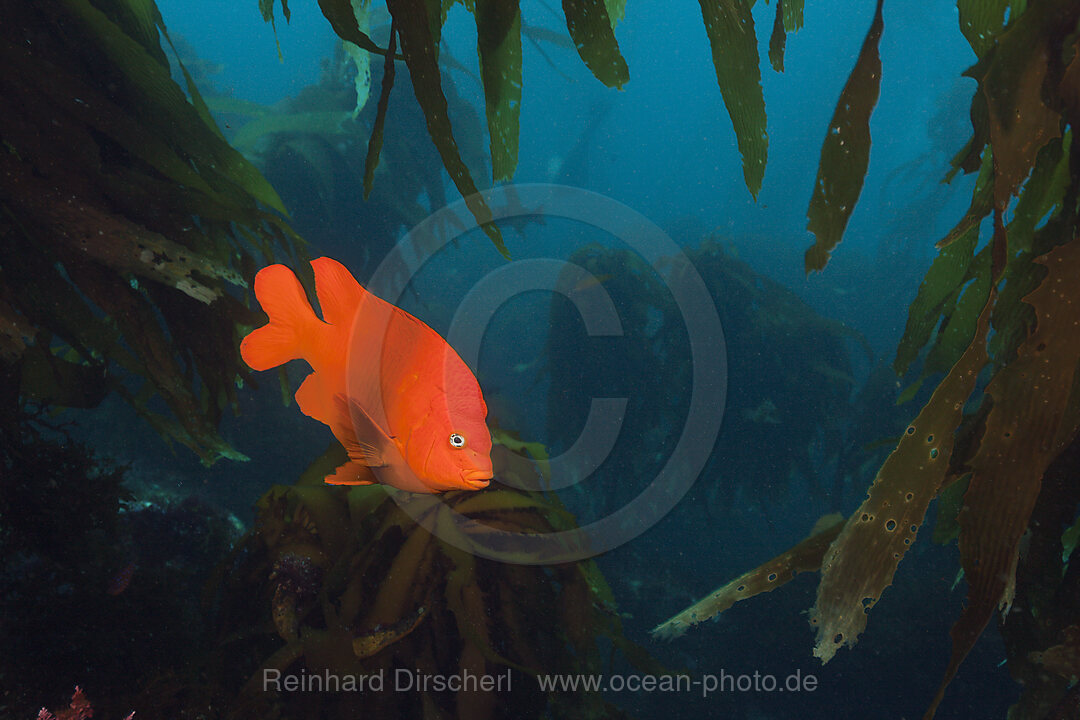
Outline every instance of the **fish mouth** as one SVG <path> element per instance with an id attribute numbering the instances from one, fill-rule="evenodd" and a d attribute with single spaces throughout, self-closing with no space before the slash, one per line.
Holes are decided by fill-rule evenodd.
<path id="1" fill-rule="evenodd" d="M 492 470 L 475 469 L 462 472 L 462 481 L 469 487 L 475 489 L 481 489 L 488 486 L 493 476 Z"/>

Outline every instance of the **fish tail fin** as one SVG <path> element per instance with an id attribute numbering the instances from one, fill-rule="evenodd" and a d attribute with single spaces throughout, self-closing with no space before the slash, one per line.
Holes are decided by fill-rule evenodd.
<path id="1" fill-rule="evenodd" d="M 325 322 L 337 326 L 347 326 L 352 323 L 357 307 L 361 301 L 365 291 L 348 270 L 339 262 L 327 257 L 321 257 L 311 262 L 315 278 L 317 297 Z"/>
<path id="2" fill-rule="evenodd" d="M 254 286 L 256 297 L 269 318 L 268 324 L 255 330 L 245 337 L 240 346 L 242 358 L 250 367 L 257 371 L 266 370 L 283 364 L 291 360 L 305 358 L 321 322 L 316 316 L 298 279 L 287 266 L 276 264 L 264 268 L 256 275 Z"/>

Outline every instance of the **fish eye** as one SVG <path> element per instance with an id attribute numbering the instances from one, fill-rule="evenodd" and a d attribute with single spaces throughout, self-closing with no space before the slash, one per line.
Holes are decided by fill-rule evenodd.
<path id="1" fill-rule="evenodd" d="M 466 443 L 465 437 L 459 433 L 455 432 L 450 435 L 449 439 L 450 445 L 454 448 L 459 449 L 464 447 Z"/>

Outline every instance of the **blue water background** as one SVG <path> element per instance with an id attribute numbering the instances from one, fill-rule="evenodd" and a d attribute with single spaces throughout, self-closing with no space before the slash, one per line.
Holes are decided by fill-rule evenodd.
<path id="1" fill-rule="evenodd" d="M 515 182 L 568 182 L 612 197 L 648 217 L 681 243 L 694 246 L 705 235 L 716 234 L 755 269 L 789 286 L 820 313 L 843 321 L 866 336 L 878 357 L 892 358 L 907 310 L 939 239 L 961 215 L 971 197 L 971 177 L 940 185 L 950 157 L 968 138 L 967 108 L 975 84 L 959 76 L 975 59 L 959 30 L 955 5 L 892 0 L 885 7 L 881 98 L 872 119 L 873 151 L 864 190 L 842 243 L 825 272 L 806 277 L 801 257 L 813 239 L 806 229 L 806 214 L 824 133 L 873 15 L 872 1 L 807 2 L 804 29 L 788 36 L 783 75 L 770 70 L 766 57 L 775 6 L 757 3 L 755 12 L 771 144 L 764 184 L 756 203 L 745 188 L 739 153 L 716 80 L 697 2 L 630 2 L 616 33 L 632 79 L 621 92 L 602 87 L 569 48 L 543 46 L 557 69 L 525 41 L 520 160 Z M 819 679 L 819 691 L 799 698 L 764 695 L 613 697 L 648 718 L 665 708 L 717 718 L 875 718 L 920 717 L 948 660 L 948 628 L 960 609 L 963 585 L 950 592 L 957 566 L 954 548 L 931 547 L 924 531 L 872 616 L 860 643 L 823 668 L 810 655 L 813 637 L 802 612 L 813 604 L 814 577 L 801 577 L 784 589 L 742 604 L 670 645 L 651 642 L 646 630 L 709 591 L 797 542 L 834 503 L 793 486 L 782 508 L 749 498 L 737 522 L 709 524 L 683 505 L 634 543 L 600 559 L 619 599 L 633 608 L 627 631 L 665 661 L 701 672 L 813 672 Z M 127 430 L 119 436 L 104 426 L 92 431 L 105 451 L 132 462 L 134 472 L 212 498 L 247 519 L 254 499 L 273 482 L 290 483 L 331 440 L 327 430 L 281 404 L 276 380 L 269 378 L 259 389 L 242 392 L 240 417 L 226 419 L 223 432 L 251 461 L 203 468 L 182 449 L 173 454 L 114 401 L 102 413 Z M 256 3 L 163 0 L 159 4 L 170 32 L 184 39 L 199 57 L 222 66 L 206 90 L 273 106 L 316 81 L 337 40 L 314 2 L 291 4 L 291 23 L 277 17 L 280 62 L 273 29 L 260 18 Z M 498 384 L 524 437 L 541 437 L 548 410 L 547 401 L 505 373 L 505 366 L 535 358 L 545 345 L 548 297 L 535 293 L 508 304 L 486 340 L 478 373 L 482 385 Z M 443 331 L 453 304 L 470 283 L 504 263 L 483 235 L 474 232 L 420 281 L 409 309 Z M 955 681 L 938 718 L 1001 717 L 1015 690 L 998 662 L 1005 657 L 997 634 L 989 631 Z M 612 240 L 555 222 L 506 237 L 514 258 L 567 257 L 581 242 Z M 455 6 L 444 33 L 444 50 L 475 71 L 475 32 L 470 14 Z M 523 0 L 524 22 L 563 33 L 560 8 Z M 482 91 L 462 72 L 448 70 L 462 96 L 482 113 Z M 311 249 L 314 257 L 326 251 L 352 267 L 363 259 L 361 245 Z M 587 127 L 587 157 L 571 153 Z M 860 380 L 870 369 L 852 353 Z M 861 496 L 857 488 L 842 509 L 849 512 Z M 447 198 L 458 196 L 447 180 Z M 294 383 L 306 371 L 295 366 Z"/>

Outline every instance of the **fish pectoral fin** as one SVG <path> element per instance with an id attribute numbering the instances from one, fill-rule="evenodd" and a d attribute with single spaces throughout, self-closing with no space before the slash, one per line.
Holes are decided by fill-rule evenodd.
<path id="1" fill-rule="evenodd" d="M 368 467 L 381 467 L 387 464 L 383 458 L 379 449 L 372 445 L 360 441 L 356 441 L 345 445 L 347 453 L 351 462 L 357 464 Z"/>
<path id="2" fill-rule="evenodd" d="M 335 424 L 331 426 L 335 431 L 335 436 L 342 442 L 352 463 L 369 467 L 382 467 L 388 464 L 384 457 L 383 448 L 390 446 L 393 441 L 380 426 L 371 419 L 370 415 L 357 403 L 348 399 L 344 394 L 336 394 L 334 400 L 336 415 Z"/>
<path id="3" fill-rule="evenodd" d="M 353 462 L 348 462 L 337 468 L 335 472 L 324 479 L 325 483 L 331 485 L 345 485 L 354 486 L 375 484 L 376 481 L 367 467 Z"/>

